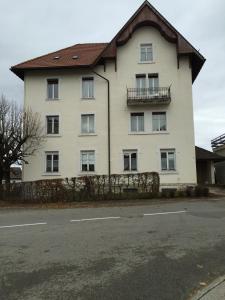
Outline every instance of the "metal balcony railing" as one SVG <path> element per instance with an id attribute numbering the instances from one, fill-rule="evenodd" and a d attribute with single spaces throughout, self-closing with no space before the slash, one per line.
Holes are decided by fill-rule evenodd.
<path id="1" fill-rule="evenodd" d="M 213 150 L 214 150 L 220 147 L 225 145 L 225 134 L 224 134 L 222 135 L 221 135 L 217 137 L 212 140 L 211 141 L 211 146 Z"/>
<path id="2" fill-rule="evenodd" d="M 153 105 L 160 104 L 169 104 L 171 100 L 171 98 L 170 87 L 158 87 L 156 88 L 128 88 L 127 91 L 127 101 L 128 105 L 147 104 L 155 104 Z"/>

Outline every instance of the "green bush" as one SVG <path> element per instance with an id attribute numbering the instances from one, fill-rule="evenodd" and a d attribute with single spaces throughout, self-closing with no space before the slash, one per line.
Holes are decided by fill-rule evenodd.
<path id="1" fill-rule="evenodd" d="M 209 194 L 209 190 L 208 187 L 198 185 L 196 186 L 195 187 L 194 192 L 196 197 L 200 197 L 205 196 L 206 198 Z"/>
<path id="2" fill-rule="evenodd" d="M 194 193 L 193 192 L 193 187 L 191 186 L 187 186 L 185 192 L 187 197 L 193 197 Z"/>
<path id="3" fill-rule="evenodd" d="M 203 195 L 204 197 L 208 197 L 209 195 L 209 188 L 207 187 L 203 187 Z"/>
<path id="4" fill-rule="evenodd" d="M 186 196 L 185 190 L 183 190 L 179 189 L 178 191 L 177 189 L 175 196 L 180 198 L 181 196 L 181 198 Z"/>

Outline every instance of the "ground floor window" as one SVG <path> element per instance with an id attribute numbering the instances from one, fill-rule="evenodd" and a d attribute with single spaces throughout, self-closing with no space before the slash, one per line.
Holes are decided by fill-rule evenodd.
<path id="1" fill-rule="evenodd" d="M 46 172 L 51 173 L 58 172 L 59 170 L 59 156 L 58 152 L 46 152 Z"/>
<path id="2" fill-rule="evenodd" d="M 137 150 L 124 150 L 123 153 L 124 167 L 124 171 L 137 171 Z"/>
<path id="3" fill-rule="evenodd" d="M 173 149 L 165 149 L 160 151 L 161 153 L 161 170 L 164 171 L 175 171 L 176 166 L 175 157 L 175 150 Z"/>
<path id="4" fill-rule="evenodd" d="M 81 151 L 81 171 L 84 172 L 94 172 L 95 170 L 95 151 Z"/>

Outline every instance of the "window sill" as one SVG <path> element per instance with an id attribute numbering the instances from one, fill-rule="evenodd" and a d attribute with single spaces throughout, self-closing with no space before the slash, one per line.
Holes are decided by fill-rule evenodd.
<path id="1" fill-rule="evenodd" d="M 139 60 L 138 64 L 155 64 L 157 62 L 153 61 L 142 61 L 144 62 L 140 61 Z"/>
<path id="2" fill-rule="evenodd" d="M 61 176 L 61 174 L 57 172 L 49 172 L 47 173 L 48 172 L 44 173 L 43 172 L 42 176 Z"/>
<path id="3" fill-rule="evenodd" d="M 169 134 L 169 132 L 167 131 L 156 131 L 152 132 L 130 132 L 127 134 L 132 135 L 158 135 Z"/>
<path id="4" fill-rule="evenodd" d="M 58 101 L 62 99 L 59 98 L 47 98 L 44 100 L 49 101 L 51 102 L 52 101 Z"/>
<path id="5" fill-rule="evenodd" d="M 91 97 L 87 98 L 81 97 L 81 100 L 95 100 L 95 97 Z"/>
<path id="6" fill-rule="evenodd" d="M 167 131 L 154 131 L 149 134 L 151 134 L 155 135 L 160 134 L 169 134 L 169 132 Z"/>
<path id="7" fill-rule="evenodd" d="M 59 134 L 46 134 L 46 138 L 51 137 L 49 138 L 60 137 L 62 136 Z"/>
<path id="8" fill-rule="evenodd" d="M 80 176 L 85 176 L 96 175 L 96 171 L 83 171 L 82 173 L 82 171 L 77 175 Z"/>
<path id="9" fill-rule="evenodd" d="M 159 172 L 159 175 L 178 175 L 179 174 L 176 170 L 174 171 L 170 170 L 172 171 L 163 171 Z"/>
<path id="10" fill-rule="evenodd" d="M 129 173 L 135 174 L 139 173 L 138 170 L 124 170 L 122 171 L 126 174 L 130 174 Z"/>
<path id="11" fill-rule="evenodd" d="M 82 135 L 82 133 L 78 135 L 79 137 L 92 136 L 97 136 L 97 134 L 95 133 L 83 133 Z"/>

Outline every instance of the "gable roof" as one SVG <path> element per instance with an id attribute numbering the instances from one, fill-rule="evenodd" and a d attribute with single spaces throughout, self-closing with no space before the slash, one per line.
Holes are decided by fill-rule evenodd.
<path id="1" fill-rule="evenodd" d="M 219 155 L 213 152 L 206 150 L 206 149 L 195 146 L 196 158 L 197 161 L 206 160 L 211 160 L 215 162 L 224 161 L 225 161 L 225 157 Z"/>
<path id="2" fill-rule="evenodd" d="M 189 56 L 192 69 L 192 81 L 194 81 L 202 67 L 205 61 L 205 59 L 180 33 L 147 1 L 145 1 L 110 42 L 110 43 L 79 44 L 36 58 L 14 66 L 11 69 L 16 75 L 23 79 L 25 70 L 38 69 L 71 68 L 92 67 L 108 58 L 116 59 L 117 51 L 117 47 L 118 47 L 124 44 L 129 40 L 136 29 L 145 26 L 152 26 L 158 29 L 163 37 L 171 43 L 176 43 L 178 62 L 179 67 L 179 57 L 185 55 Z M 75 60 L 72 56 L 78 56 Z"/>

